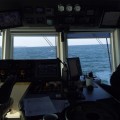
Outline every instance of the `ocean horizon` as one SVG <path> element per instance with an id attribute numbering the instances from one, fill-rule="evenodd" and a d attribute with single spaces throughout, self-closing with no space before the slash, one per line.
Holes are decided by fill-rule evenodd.
<path id="1" fill-rule="evenodd" d="M 108 84 L 110 77 L 111 73 L 109 60 L 108 56 L 107 45 L 105 44 L 101 44 L 103 45 L 77 45 L 69 46 L 68 49 L 68 57 L 79 57 L 82 68 L 83 73 L 86 74 L 91 71 L 101 79 L 104 83 L 106 82 Z M 47 46 L 43 47 L 14 47 L 14 59 L 52 59 L 56 58 L 56 46 Z"/>

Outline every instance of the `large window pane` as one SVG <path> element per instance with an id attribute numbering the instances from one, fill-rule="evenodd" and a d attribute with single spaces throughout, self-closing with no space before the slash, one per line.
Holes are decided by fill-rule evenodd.
<path id="1" fill-rule="evenodd" d="M 94 74 L 101 78 L 102 82 L 109 84 L 110 74 L 111 73 L 109 59 L 107 46 L 106 42 L 106 38 L 102 38 L 100 39 L 68 39 L 68 57 L 74 57 L 76 56 L 80 58 L 82 69 L 84 74 L 89 73 L 87 72 L 93 71 Z M 108 37 L 108 42 L 110 43 L 110 39 Z M 110 48 L 110 44 L 109 44 L 108 45 Z"/>
<path id="2" fill-rule="evenodd" d="M 14 38 L 14 50 L 13 55 L 14 59 L 47 59 L 56 58 L 56 46 L 55 42 L 56 44 L 55 36 L 31 36 L 33 37 L 28 36 L 24 36 L 20 37 L 16 36 Z"/>

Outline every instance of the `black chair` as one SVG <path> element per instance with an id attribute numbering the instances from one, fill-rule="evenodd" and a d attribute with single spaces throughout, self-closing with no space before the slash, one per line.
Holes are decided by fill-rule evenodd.
<path id="1" fill-rule="evenodd" d="M 114 97 L 115 97 L 115 98 L 120 100 L 120 65 L 116 68 L 115 72 L 112 73 L 110 80 L 110 85 L 102 84 L 100 84 L 100 86 Z"/>
<path id="2" fill-rule="evenodd" d="M 13 100 L 10 96 L 14 85 L 16 81 L 16 76 L 11 75 L 9 76 L 8 76 L 4 83 L 0 88 L 0 120 L 4 119 L 4 117 L 6 114 L 10 109 L 13 103 Z"/>

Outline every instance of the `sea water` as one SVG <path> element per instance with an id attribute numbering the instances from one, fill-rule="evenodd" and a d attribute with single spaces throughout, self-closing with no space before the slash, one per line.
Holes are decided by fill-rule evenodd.
<path id="1" fill-rule="evenodd" d="M 110 64 L 109 60 L 108 53 L 107 45 L 105 44 L 103 45 L 83 45 L 73 46 L 69 46 L 68 51 L 68 56 L 71 57 L 76 57 L 76 56 L 80 58 L 80 61 L 83 73 L 87 74 L 88 72 L 92 71 L 94 74 L 95 75 L 101 79 L 103 83 L 109 84 L 110 77 L 111 75 Z M 111 61 L 111 58 L 110 59 Z"/>
<path id="2" fill-rule="evenodd" d="M 98 76 L 102 81 L 103 82 L 109 84 L 109 81 L 111 73 L 109 60 L 107 48 L 107 45 L 76 45 L 74 46 L 69 46 L 68 49 L 68 57 L 79 57 L 83 73 L 86 74 L 91 71 L 92 71 L 94 75 Z M 56 47 L 52 47 L 54 46 L 50 47 L 15 47 L 14 50 L 14 59 L 47 59 L 56 58 Z"/>

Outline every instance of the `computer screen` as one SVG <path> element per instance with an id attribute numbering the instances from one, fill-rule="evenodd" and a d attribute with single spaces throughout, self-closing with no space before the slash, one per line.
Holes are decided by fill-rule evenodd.
<path id="1" fill-rule="evenodd" d="M 13 60 L 12 65 L 11 71 L 12 73 L 17 75 L 17 81 L 20 82 L 30 82 L 34 80 L 33 77 L 34 79 L 33 68 L 34 64 L 32 63 L 35 63 L 31 60 L 29 60 L 25 59 L 27 60 L 18 59 L 17 60 Z"/>
<path id="2" fill-rule="evenodd" d="M 67 58 L 68 69 L 69 73 L 70 80 L 79 80 L 80 76 L 81 74 L 82 76 L 82 71 L 79 57 L 74 57 L 72 58 Z"/>
<path id="3" fill-rule="evenodd" d="M 11 74 L 11 71 L 10 71 L 12 67 L 12 60 L 0 60 L 0 81 L 5 82 L 6 78 Z"/>
<path id="4" fill-rule="evenodd" d="M 0 11 L 0 29 L 12 28 L 15 27 L 22 26 L 22 21 L 21 12 L 16 10 L 15 11 L 11 10 L 9 11 Z"/>
<path id="5" fill-rule="evenodd" d="M 2 80 L 4 82 L 6 80 L 7 76 L 12 75 L 16 75 L 17 77 L 17 82 L 31 82 L 33 80 L 34 76 L 33 71 L 34 73 L 33 68 L 34 64 L 33 64 L 32 60 L 0 60 L 0 80 Z"/>
<path id="6" fill-rule="evenodd" d="M 42 59 L 38 61 L 36 59 L 35 64 L 36 64 L 35 67 L 35 77 L 37 81 L 59 81 L 61 78 L 61 76 L 60 63 L 58 59 L 43 59 L 42 61 Z"/>

